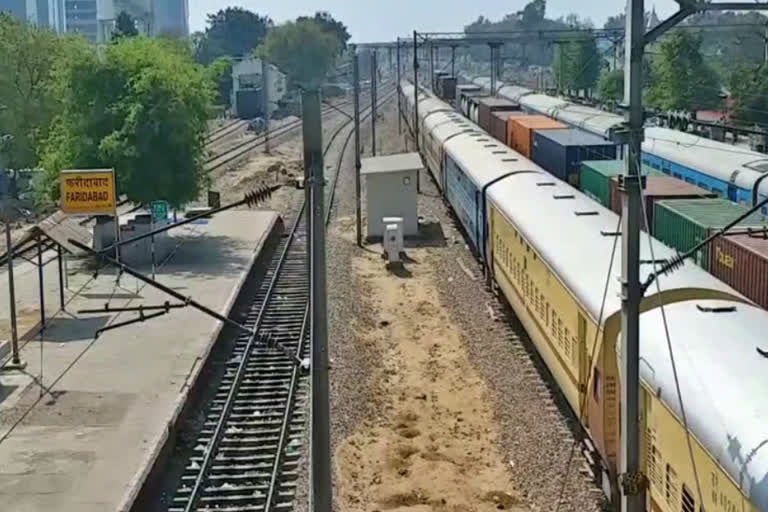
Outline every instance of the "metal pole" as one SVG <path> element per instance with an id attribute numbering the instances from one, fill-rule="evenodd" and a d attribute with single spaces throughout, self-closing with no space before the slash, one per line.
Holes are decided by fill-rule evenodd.
<path id="1" fill-rule="evenodd" d="M 38 262 L 37 264 L 38 270 L 40 301 L 41 331 L 45 329 L 45 309 L 44 286 L 43 266 L 42 253 L 42 240 L 38 237 L 37 241 L 38 243 Z"/>
<path id="2" fill-rule="evenodd" d="M 451 49 L 451 76 L 455 78 L 455 62 L 456 46 L 452 44 Z"/>
<path id="3" fill-rule="evenodd" d="M 270 116 L 269 84 L 269 63 L 262 59 L 262 78 L 263 100 L 264 122 L 265 122 L 264 129 L 264 135 L 265 139 L 264 144 L 264 153 L 270 154 L 270 140 L 269 136 Z"/>
<path id="4" fill-rule="evenodd" d="M 429 59 L 430 87 L 434 92 L 434 82 L 435 48 L 431 40 L 429 42 Z"/>
<path id="5" fill-rule="evenodd" d="M 371 122 L 372 144 L 372 156 L 376 156 L 376 123 L 377 83 L 377 74 L 376 70 L 377 62 L 377 57 L 376 52 L 374 49 L 371 53 Z"/>
<path id="6" fill-rule="evenodd" d="M 413 49 L 414 55 L 413 59 L 414 77 L 414 129 L 415 151 L 419 153 L 419 125 L 418 121 L 419 117 L 418 102 L 418 73 L 419 65 L 417 51 L 418 47 L 417 38 L 417 31 L 414 30 L 413 35 Z M 420 173 L 417 171 L 417 193 L 420 193 Z"/>
<path id="7" fill-rule="evenodd" d="M 640 306 L 643 294 L 639 276 L 640 256 L 641 194 L 641 147 L 643 136 L 642 69 L 645 28 L 644 17 L 644 0 L 629 0 L 626 23 L 627 39 L 629 43 L 625 73 L 625 103 L 629 105 L 628 120 L 628 141 L 627 174 L 624 178 L 625 191 L 622 200 L 622 295 L 621 362 L 622 366 L 621 405 L 621 449 L 620 464 L 621 512 L 643 512 L 645 503 L 644 486 L 629 484 L 642 481 L 640 477 L 639 374 L 639 320 Z"/>
<path id="8" fill-rule="evenodd" d="M 311 450 L 313 511 L 318 512 L 332 512 L 331 463 L 329 413 L 329 395 L 327 337 L 326 270 L 325 251 L 324 190 L 321 107 L 319 90 L 303 92 L 303 128 L 305 169 L 309 169 L 310 179 L 307 184 L 312 198 L 311 227 L 312 250 L 311 273 L 311 300 L 312 322 L 311 326 L 312 374 L 311 392 L 312 396 L 312 441 Z"/>
<path id="9" fill-rule="evenodd" d="M 57 244 L 57 257 L 58 263 L 59 285 L 60 307 L 63 312 L 65 309 L 64 280 L 63 261 L 63 252 L 61 246 Z"/>
<path id="10" fill-rule="evenodd" d="M 495 56 L 495 50 L 493 44 L 489 42 L 490 54 L 490 72 L 491 78 L 490 89 L 490 93 L 493 97 L 495 95 L 496 85 L 496 78 L 495 67 L 496 63 Z"/>
<path id="11" fill-rule="evenodd" d="M 9 286 L 10 318 L 11 328 L 11 336 L 12 358 L 11 363 L 13 367 L 23 367 L 24 363 L 21 360 L 19 351 L 16 310 L 15 297 L 15 287 L 13 265 L 13 250 L 11 238 L 11 229 L 10 220 L 6 220 L 5 227 L 6 239 L 8 272 Z"/>
<path id="12" fill-rule="evenodd" d="M 355 176 L 356 198 L 356 234 L 358 246 L 362 247 L 362 232 L 361 209 L 361 178 L 360 174 L 361 168 L 360 141 L 360 104 L 359 99 L 360 95 L 359 74 L 359 56 L 354 48 L 352 58 L 354 99 L 353 99 L 355 135 L 354 134 L 355 154 Z"/>
<path id="13" fill-rule="evenodd" d="M 400 43 L 400 39 L 398 36 L 397 41 L 397 51 L 396 55 L 397 67 L 397 87 L 400 88 L 401 76 L 401 66 Z M 402 134 L 402 112 L 401 95 L 398 90 L 398 129 L 398 135 Z"/>

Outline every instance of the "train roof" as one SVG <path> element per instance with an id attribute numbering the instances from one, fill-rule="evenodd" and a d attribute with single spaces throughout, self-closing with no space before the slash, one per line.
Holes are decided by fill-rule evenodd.
<path id="1" fill-rule="evenodd" d="M 738 187 L 749 190 L 760 176 L 768 170 L 768 156 L 753 151 L 688 133 L 661 127 L 646 127 L 643 150 L 650 153 L 704 173 L 729 183 L 735 171 L 739 171 L 733 181 Z M 621 116 L 590 107 L 569 102 L 563 99 L 536 93 L 524 87 L 504 85 L 498 90 L 499 95 L 520 103 L 525 108 L 531 109 L 573 126 L 609 139 L 614 128 L 624 121 Z M 488 79 L 481 76 L 472 80 L 477 84 L 487 87 Z M 768 179 L 760 187 L 760 194 L 768 197 Z"/>
<path id="2" fill-rule="evenodd" d="M 757 179 L 768 170 L 768 156 L 757 152 L 687 133 L 660 127 L 648 127 L 645 131 L 644 151 L 687 167 L 701 171 L 712 177 L 728 182 L 733 178 L 736 185 L 742 188 L 751 189 Z M 761 193 L 768 195 L 768 182 L 761 185 Z"/>
<path id="3" fill-rule="evenodd" d="M 768 395 L 765 391 L 768 383 L 768 360 L 760 355 L 756 349 L 768 350 L 768 342 L 763 334 L 768 328 L 768 316 L 764 310 L 747 304 L 737 304 L 733 312 L 705 313 L 698 308 L 729 308 L 735 305 L 731 302 L 704 300 L 671 304 L 665 308 L 680 386 L 690 430 L 726 470 L 759 510 L 768 510 Z M 659 309 L 654 309 L 640 315 L 641 346 L 640 375 L 677 416 L 683 418 L 674 384 L 675 380 L 664 329 L 664 322 Z"/>
<path id="4" fill-rule="evenodd" d="M 764 333 L 768 327 L 768 314 L 753 305 L 737 302 L 744 298 L 691 262 L 667 276 L 659 278 L 660 290 L 691 289 L 715 290 L 733 297 L 734 301 L 693 300 L 667 305 L 666 311 L 671 330 L 671 339 L 684 362 L 679 369 L 681 382 L 685 382 L 682 393 L 691 430 L 754 501 L 764 507 L 768 505 L 768 447 L 746 467 L 732 454 L 737 446 L 743 447 L 740 453 L 746 457 L 768 438 L 768 397 L 765 393 L 768 370 L 768 361 L 758 355 L 754 348 L 761 344 L 767 349 Z M 505 179 L 489 189 L 491 200 L 529 241 L 557 275 L 576 296 L 595 320 L 599 318 L 606 279 L 608 284 L 603 320 L 620 311 L 621 240 L 611 234 L 618 229 L 618 217 L 566 184 L 548 175 L 522 174 Z M 646 378 L 653 375 L 652 387 L 662 390 L 661 399 L 674 411 L 679 413 L 673 378 L 669 369 L 665 335 L 658 308 L 654 308 L 641 316 L 641 355 Z M 643 233 L 641 237 L 641 261 L 651 262 L 652 258 L 648 243 L 653 242 L 655 261 L 673 257 L 676 252 Z M 705 311 L 713 305 L 723 304 L 737 309 L 732 313 L 717 313 Z M 641 266 L 641 280 L 645 279 L 653 268 L 647 263 Z M 607 273 L 615 240 L 616 246 L 611 273 Z M 653 296 L 657 291 L 654 283 L 646 296 Z M 708 378 L 711 385 L 700 388 L 700 382 Z M 712 421 L 715 406 L 718 412 L 717 422 Z M 554 186 L 539 186 L 544 183 L 556 182 Z M 741 379 L 746 371 L 749 378 Z"/>
<path id="5" fill-rule="evenodd" d="M 532 244 L 584 306 L 591 317 L 597 321 L 600 317 L 603 294 L 613 245 L 617 242 L 603 317 L 603 321 L 621 308 L 620 298 L 621 240 L 612 235 L 619 230 L 619 216 L 566 183 L 547 173 L 543 177 L 535 175 L 518 175 L 501 181 L 489 189 L 490 199 Z M 684 266 L 659 280 L 663 289 L 690 288 L 714 289 L 738 296 L 736 292 L 688 260 Z M 667 260 L 675 256 L 677 252 L 645 234 L 641 232 L 641 260 L 651 262 L 652 258 L 649 243 L 652 242 L 656 261 Z M 654 270 L 649 262 L 641 267 L 641 281 Z M 470 165 L 471 173 L 483 173 Z"/>
<path id="6" fill-rule="evenodd" d="M 691 431 L 760 509 L 768 511 L 768 396 L 766 392 L 768 361 L 757 353 L 756 348 L 768 349 L 764 334 L 768 329 L 768 312 L 745 302 L 745 298 L 694 264 L 687 261 L 682 267 L 657 281 L 661 290 L 686 289 L 708 289 L 733 297 L 733 301 L 701 299 L 668 304 L 665 308 L 686 413 Z M 477 184 L 484 184 L 504 171 L 525 170 L 539 171 L 506 177 L 489 188 L 489 198 L 546 260 L 552 269 L 587 309 L 587 313 L 597 321 L 605 291 L 604 319 L 620 310 L 621 241 L 614 234 L 619 228 L 618 216 L 510 149 L 515 160 L 500 159 L 477 138 L 459 136 L 447 142 L 446 149 Z M 677 397 L 661 311 L 654 307 L 640 316 L 641 376 L 667 406 L 681 418 L 682 414 Z M 675 256 L 675 251 L 641 232 L 641 279 L 645 279 L 653 267 L 649 243 L 653 244 L 656 262 Z M 731 311 L 718 312 L 718 308 L 736 308 Z M 610 276 L 607 270 L 613 254 Z M 648 295 L 657 291 L 654 284 Z"/>
<path id="7" fill-rule="evenodd" d="M 540 167 L 485 133 L 478 130 L 477 132 L 448 140 L 445 144 L 445 149 L 450 158 L 464 170 L 477 188 L 480 189 L 493 180 L 507 173 L 525 171 L 543 172 Z"/>

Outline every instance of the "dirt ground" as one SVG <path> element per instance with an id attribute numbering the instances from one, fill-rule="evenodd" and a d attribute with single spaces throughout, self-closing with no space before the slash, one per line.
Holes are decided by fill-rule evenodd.
<path id="1" fill-rule="evenodd" d="M 372 352 L 382 354 L 378 370 L 371 377 L 374 390 L 374 415 L 362 423 L 356 432 L 340 443 L 335 458 L 340 509 L 346 511 L 398 510 L 425 511 L 458 511 L 526 510 L 512 481 L 508 463 L 497 450 L 499 434 L 494 421 L 487 388 L 471 364 L 458 329 L 441 303 L 430 258 L 433 247 L 408 249 L 408 262 L 403 269 L 388 270 L 380 255 L 381 247 L 373 245 L 354 256 L 351 270 L 367 294 L 367 306 L 378 313 L 378 325 L 372 328 L 360 327 L 359 340 Z M 339 219 L 335 226 L 353 241 L 354 219 Z"/>

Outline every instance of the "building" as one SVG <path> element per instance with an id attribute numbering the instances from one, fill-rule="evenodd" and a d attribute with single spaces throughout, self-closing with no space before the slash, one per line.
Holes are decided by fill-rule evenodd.
<path id="1" fill-rule="evenodd" d="M 110 40 L 114 30 L 116 18 L 121 12 L 125 12 L 135 20 L 137 30 L 140 34 L 152 37 L 167 36 L 185 38 L 189 36 L 188 19 L 188 0 L 99 0 L 98 11 L 98 42 L 102 43 Z"/>
<path id="2" fill-rule="evenodd" d="M 262 64 L 261 59 L 249 58 L 233 63 L 232 76 L 233 84 L 231 96 L 231 102 L 234 116 L 247 119 L 263 116 L 264 110 L 262 90 L 263 89 Z M 269 64 L 268 85 L 268 97 L 270 104 L 270 111 L 274 110 L 275 106 L 284 96 L 286 92 L 286 76 L 276 67 Z"/>
<path id="3" fill-rule="evenodd" d="M 57 32 L 64 32 L 64 23 L 63 0 L 0 0 L 0 11 L 8 12 L 20 20 L 44 27 L 48 27 Z"/>
<path id="4" fill-rule="evenodd" d="M 80 34 L 93 43 L 105 43 L 111 40 L 117 15 L 124 11 L 134 19 L 139 33 L 152 37 L 167 36 L 186 38 L 189 34 L 189 19 L 188 0 L 0 0 L 0 11 L 6 11 L 21 20 L 50 28 L 59 33 L 67 32 Z"/>
<path id="5" fill-rule="evenodd" d="M 189 36 L 189 15 L 188 0 L 154 0 L 152 26 L 151 33 L 153 37 L 162 36 L 169 36 L 185 38 Z"/>
<path id="6" fill-rule="evenodd" d="M 83 35 L 89 41 L 93 43 L 99 42 L 99 31 L 98 6 L 99 2 L 96 0 L 64 0 L 65 16 L 65 30 L 70 33 L 75 33 Z"/>

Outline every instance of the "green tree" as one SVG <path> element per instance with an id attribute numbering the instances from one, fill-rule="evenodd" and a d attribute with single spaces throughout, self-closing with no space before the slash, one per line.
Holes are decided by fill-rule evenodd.
<path id="1" fill-rule="evenodd" d="M 118 40 L 125 37 L 135 37 L 139 35 L 139 33 L 134 19 L 126 11 L 121 11 L 115 21 L 115 30 L 112 36 L 112 40 Z"/>
<path id="2" fill-rule="evenodd" d="M 605 70 L 601 76 L 598 87 L 600 98 L 605 101 L 620 101 L 623 99 L 624 91 L 624 70 L 620 69 L 614 70 Z"/>
<path id="3" fill-rule="evenodd" d="M 62 103 L 63 109 L 43 147 L 42 162 L 47 177 L 40 190 L 44 199 L 53 200 L 58 196 L 57 177 L 62 168 L 115 167 L 119 191 L 138 203 L 164 198 L 176 207 L 196 198 L 203 178 L 204 140 L 215 87 L 205 69 L 195 63 L 188 48 L 165 40 L 140 38 L 125 38 L 107 47 L 101 56 L 96 49 L 65 61 L 59 70 L 52 91 Z"/>
<path id="4" fill-rule="evenodd" d="M 307 17 L 301 17 L 297 18 L 297 22 L 313 20 L 325 31 L 329 33 L 334 34 L 339 42 L 339 51 L 345 50 L 347 46 L 347 43 L 351 37 L 346 26 L 341 22 L 333 18 L 331 14 L 325 11 L 317 11 L 313 18 Z"/>
<path id="5" fill-rule="evenodd" d="M 535 28 L 544 21 L 546 9 L 546 0 L 532 0 L 522 9 L 524 10 L 517 12 L 521 23 L 525 28 Z"/>
<path id="6" fill-rule="evenodd" d="M 306 89 L 319 87 L 334 63 L 339 50 L 339 42 L 336 36 L 323 30 L 321 26 L 313 20 L 304 20 L 295 22 L 288 22 L 273 29 L 268 34 L 263 47 L 259 53 L 280 68 L 288 77 L 291 82 Z"/>
<path id="7" fill-rule="evenodd" d="M 206 68 L 210 79 L 216 85 L 217 96 L 215 101 L 219 105 L 224 105 L 228 106 L 231 102 L 232 82 L 232 68 L 233 60 L 229 57 L 219 57 Z"/>
<path id="8" fill-rule="evenodd" d="M 601 63 L 600 56 L 594 38 L 586 35 L 567 42 L 562 42 L 556 45 L 553 63 L 553 71 L 561 92 L 583 90 L 588 92 L 595 87 L 600 73 Z"/>
<path id="9" fill-rule="evenodd" d="M 712 68 L 704 61 L 701 51 L 701 39 L 687 31 L 678 31 L 673 33 L 659 45 L 659 54 L 653 59 L 653 73 L 654 79 L 651 83 L 647 95 L 648 105 L 665 110 L 687 110 L 694 111 L 704 108 L 711 108 L 720 105 L 720 90 L 718 77 Z"/>
<path id="10" fill-rule="evenodd" d="M 269 17 L 260 15 L 238 7 L 230 7 L 213 14 L 209 14 L 207 21 L 208 25 L 203 35 L 198 39 L 196 57 L 198 61 L 204 64 L 208 64 L 220 57 L 244 57 L 248 55 L 262 43 L 269 29 L 274 25 Z"/>
<path id="11" fill-rule="evenodd" d="M 84 41 L 74 37 L 59 38 L 52 32 L 18 21 L 6 14 L 0 12 L 0 136 L 6 136 L 0 156 L 3 165 L 16 169 L 36 167 L 38 159 L 37 150 L 40 140 L 45 138 L 52 118 L 58 107 L 56 97 L 49 94 L 47 88 L 58 62 L 69 52 L 74 52 L 78 46 L 84 47 Z"/>
<path id="12" fill-rule="evenodd" d="M 768 126 L 768 65 L 764 64 L 756 68 L 744 66 L 734 71 L 730 78 L 730 86 L 731 96 L 735 104 L 735 108 L 732 115 L 736 120 L 746 123 L 754 123 Z"/>

